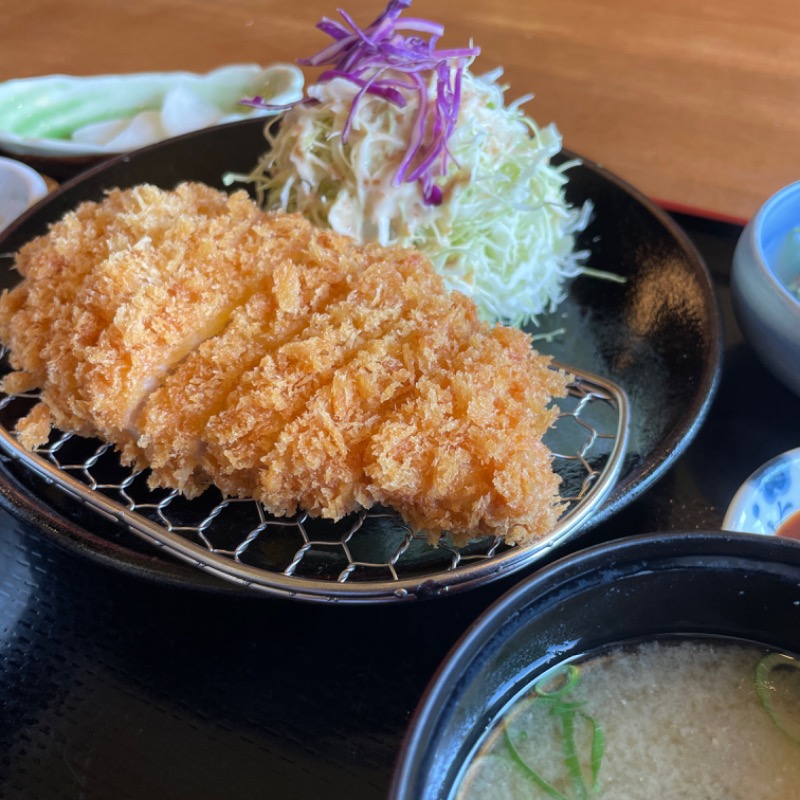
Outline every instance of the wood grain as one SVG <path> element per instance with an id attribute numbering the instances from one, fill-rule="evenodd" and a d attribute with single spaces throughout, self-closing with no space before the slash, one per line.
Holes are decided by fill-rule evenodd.
<path id="1" fill-rule="evenodd" d="M 473 39 L 482 49 L 475 71 L 504 66 L 509 98 L 531 93 L 536 97 L 525 108 L 540 124 L 557 123 L 567 147 L 600 162 L 655 199 L 737 219 L 748 218 L 772 191 L 800 177 L 800 18 L 795 0 L 672 0 L 669 4 L 652 0 L 491 0 L 416 0 L 411 12 L 446 24 L 445 44 L 456 46 Z M 185 69 L 201 72 L 226 63 L 290 61 L 319 49 L 327 40 L 313 26 L 322 15 L 338 16 L 333 0 L 137 0 L 133 2 L 114 0 L 29 0 L 6 4 L 1 21 L 0 80 L 58 72 L 76 74 Z M 383 7 L 379 2 L 352 0 L 345 7 L 359 23 L 368 23 Z"/>

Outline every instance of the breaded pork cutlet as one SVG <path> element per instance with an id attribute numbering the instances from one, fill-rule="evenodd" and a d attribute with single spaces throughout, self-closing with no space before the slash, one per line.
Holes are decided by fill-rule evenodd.
<path id="1" fill-rule="evenodd" d="M 174 487 L 193 497 L 213 482 L 229 495 L 253 496 L 277 516 L 304 511 L 333 519 L 375 504 L 388 505 L 434 541 L 446 530 L 459 542 L 490 533 L 522 545 L 551 530 L 559 515 L 558 480 L 542 438 L 557 413 L 550 400 L 564 394 L 568 377 L 531 349 L 529 337 L 517 329 L 489 326 L 479 320 L 473 303 L 460 294 L 447 292 L 428 261 L 416 251 L 358 245 L 347 237 L 316 229 L 300 216 L 261 212 L 243 192 L 229 196 L 198 184 L 184 184 L 169 192 L 149 185 L 111 192 L 101 203 L 86 203 L 21 250 L 16 263 L 25 280 L 0 300 L 0 339 L 10 347 L 13 372 L 5 380 L 6 390 L 41 387 L 41 401 L 17 427 L 21 442 L 30 448 L 48 439 L 50 425 L 113 442 L 128 463 L 151 468 L 151 485 Z"/>
<path id="2" fill-rule="evenodd" d="M 294 514 L 301 496 L 286 488 L 281 492 L 263 490 L 264 454 L 270 454 L 270 461 L 279 455 L 277 440 L 291 437 L 297 420 L 306 416 L 332 388 L 347 384 L 351 399 L 364 394 L 364 386 L 358 384 L 350 374 L 351 366 L 372 351 L 383 353 L 397 337 L 407 333 L 423 315 L 416 314 L 417 299 L 441 295 L 440 281 L 432 270 L 420 268 L 421 258 L 416 252 L 367 247 L 362 251 L 370 255 L 371 263 L 353 279 L 351 291 L 341 301 L 330 304 L 323 313 L 312 316 L 304 333 L 265 357 L 254 369 L 247 373 L 230 397 L 226 408 L 210 421 L 206 432 L 207 458 L 219 487 L 232 494 L 238 490 L 271 498 L 267 506 L 274 514 Z M 307 487 L 301 505 L 305 510 L 336 519 L 369 503 L 362 495 L 360 502 L 352 499 L 353 487 L 348 487 L 346 459 L 356 457 L 355 451 L 344 455 L 342 446 L 337 454 L 329 450 L 326 466 L 329 474 Z M 342 408 L 342 430 L 353 423 L 355 403 Z M 403 384 L 407 391 L 414 388 L 408 373 Z M 315 432 L 322 436 L 322 428 L 315 426 Z M 319 417 L 317 426 L 327 422 Z M 287 475 L 286 480 L 298 485 Z"/>
<path id="3" fill-rule="evenodd" d="M 285 228 L 284 242 L 292 247 L 273 262 L 260 287 L 234 312 L 220 334 L 205 341 L 173 369 L 147 398 L 136 421 L 138 450 L 130 450 L 131 460 L 145 462 L 153 471 L 153 482 L 177 488 L 189 496 L 195 496 L 213 481 L 216 468 L 204 464 L 208 423 L 228 406 L 251 371 L 261 363 L 271 363 L 293 343 L 297 353 L 302 347 L 297 342 L 302 341 L 321 358 L 315 322 L 330 326 L 330 314 L 320 312 L 343 301 L 350 290 L 349 276 L 363 271 L 367 265 L 366 259 L 348 238 L 333 236 L 305 225 L 298 226 L 295 217 L 284 216 L 261 219 L 278 230 Z M 298 370 L 309 387 L 323 376 L 318 375 L 320 365 L 300 359 Z M 275 386 L 287 385 L 289 365 L 283 358 L 277 379 L 271 379 L 262 366 L 261 374 Z M 288 393 L 273 407 L 273 415 L 282 413 L 290 401 Z M 247 491 L 243 484 L 235 493 Z"/>

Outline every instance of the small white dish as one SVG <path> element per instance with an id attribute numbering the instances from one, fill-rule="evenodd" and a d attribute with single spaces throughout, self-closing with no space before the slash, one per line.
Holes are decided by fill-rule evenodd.
<path id="1" fill-rule="evenodd" d="M 7 227 L 11 222 L 48 193 L 48 187 L 46 182 L 40 174 L 28 166 L 12 159 L 0 157 L 0 231 Z"/>
<path id="2" fill-rule="evenodd" d="M 800 276 L 800 240 L 797 235 L 800 224 L 800 180 L 781 189 L 766 201 L 742 232 L 734 254 L 731 277 L 732 300 L 737 319 L 745 337 L 764 365 L 791 390 L 800 396 L 800 299 L 791 288 Z"/>
<path id="3" fill-rule="evenodd" d="M 800 448 L 795 448 L 771 459 L 750 475 L 735 494 L 727 510 L 722 526 L 724 530 L 771 535 L 775 535 L 782 524 L 786 522 L 792 515 L 800 510 Z"/>

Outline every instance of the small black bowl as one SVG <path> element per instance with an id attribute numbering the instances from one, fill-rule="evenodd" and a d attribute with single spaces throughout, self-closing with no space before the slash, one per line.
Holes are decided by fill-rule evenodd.
<path id="1" fill-rule="evenodd" d="M 539 675 L 561 661 L 614 644 L 666 635 L 714 635 L 749 641 L 800 655 L 800 546 L 795 542 L 755 535 L 718 532 L 677 532 L 630 537 L 588 549 L 554 563 L 502 596 L 470 628 L 452 650 L 429 685 L 415 713 L 402 746 L 389 795 L 390 800 L 443 800 L 451 794 L 463 766 L 492 719 L 525 687 Z"/>

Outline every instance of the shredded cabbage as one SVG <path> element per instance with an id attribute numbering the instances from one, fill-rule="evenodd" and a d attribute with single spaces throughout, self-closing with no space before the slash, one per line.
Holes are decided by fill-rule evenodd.
<path id="1" fill-rule="evenodd" d="M 406 91 L 402 105 L 377 92 L 366 92 L 350 75 L 330 75 L 307 88 L 307 99 L 284 113 L 279 127 L 266 129 L 270 147 L 252 176 L 261 200 L 268 208 L 300 212 L 317 224 L 367 242 L 414 247 L 426 254 L 449 287 L 473 298 L 484 319 L 522 325 L 555 308 L 565 298 L 565 281 L 581 273 L 585 252 L 575 252 L 575 234 L 586 226 L 592 206 L 572 207 L 565 200 L 566 171 L 572 164 L 552 165 L 551 158 L 561 151 L 561 137 L 554 124 L 541 129 L 519 108 L 524 99 L 506 106 L 500 71 L 477 77 L 461 63 L 458 68 L 460 104 L 438 163 L 446 168 L 429 174 L 426 183 L 406 177 L 410 142 L 419 141 L 419 107 L 435 108 L 441 85 L 441 69 L 425 74 L 426 92 Z M 432 121 L 423 136 L 434 137 L 437 128 Z"/>

